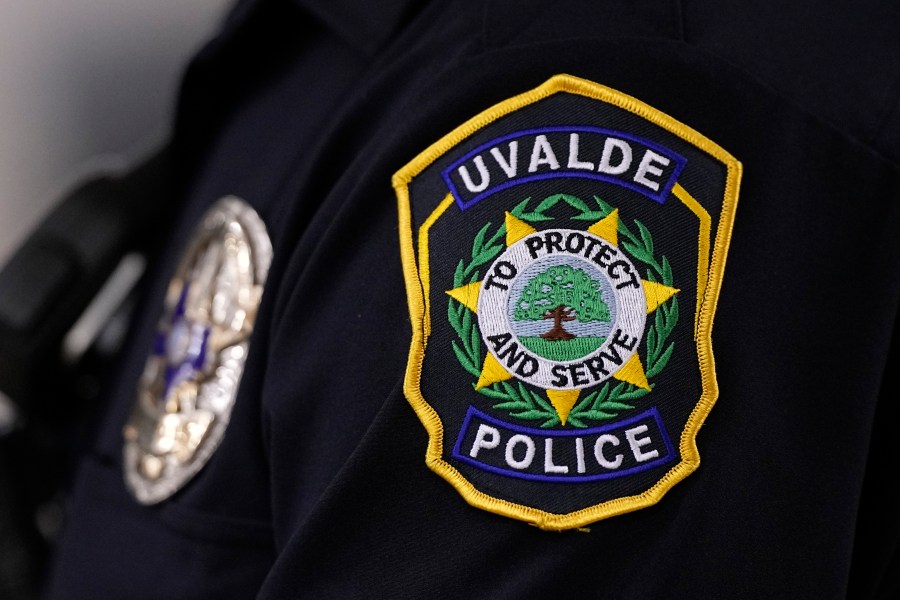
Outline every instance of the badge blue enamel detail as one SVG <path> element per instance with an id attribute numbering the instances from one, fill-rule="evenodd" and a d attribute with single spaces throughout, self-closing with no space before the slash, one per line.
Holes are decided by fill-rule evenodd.
<path id="1" fill-rule="evenodd" d="M 630 96 L 586 80 L 560 74 L 534 90 L 506 100 L 471 119 L 423 152 L 393 177 L 399 203 L 401 245 L 413 334 L 404 392 L 430 435 L 425 462 L 474 506 L 548 529 L 570 529 L 654 504 L 700 465 L 695 436 L 718 397 L 710 334 L 736 207 L 741 166 L 731 155 L 698 132 Z"/>
<path id="2" fill-rule="evenodd" d="M 207 462 L 222 438 L 229 421 L 248 352 L 248 345 L 272 256 L 272 247 L 264 224 L 252 208 L 237 197 L 225 197 L 210 209 L 199 226 L 169 287 L 164 313 L 138 389 L 138 397 L 124 433 L 124 467 L 127 486 L 138 501 L 144 504 L 154 504 L 167 498 L 183 487 Z"/>

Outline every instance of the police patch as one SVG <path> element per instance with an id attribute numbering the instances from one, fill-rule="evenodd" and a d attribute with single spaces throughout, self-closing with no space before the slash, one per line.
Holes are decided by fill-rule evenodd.
<path id="1" fill-rule="evenodd" d="M 703 135 L 631 97 L 586 80 L 560 74 L 537 88 L 487 109 L 433 145 L 393 176 L 399 202 L 402 255 L 413 333 L 404 392 L 430 435 L 425 461 L 474 506 L 554 530 L 572 528 L 652 505 L 700 464 L 695 437 L 717 397 L 710 333 L 738 195 L 741 164 Z"/>
<path id="2" fill-rule="evenodd" d="M 146 505 L 160 502 L 178 491 L 205 465 L 223 437 L 228 424 L 246 359 L 249 341 L 272 256 L 272 247 L 264 224 L 252 208 L 237 197 L 224 197 L 210 209 L 199 226 L 171 283 L 154 345 L 146 364 L 130 419 L 124 430 L 124 469 L 127 486 L 138 501 Z"/>

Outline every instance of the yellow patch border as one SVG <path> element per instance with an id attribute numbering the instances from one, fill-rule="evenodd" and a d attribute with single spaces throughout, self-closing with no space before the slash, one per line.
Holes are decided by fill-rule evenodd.
<path id="1" fill-rule="evenodd" d="M 718 396 L 711 337 L 715 309 L 721 287 L 737 202 L 742 165 L 725 150 L 692 128 L 632 97 L 597 83 L 569 75 L 555 75 L 539 87 L 501 102 L 467 121 L 429 147 L 392 177 L 398 200 L 401 256 L 413 334 L 404 382 L 405 395 L 429 434 L 426 465 L 454 486 L 468 503 L 483 510 L 525 521 L 542 529 L 559 530 L 579 528 L 602 519 L 651 506 L 660 500 L 665 493 L 697 468 L 700 460 L 695 438 Z M 420 228 L 418 239 L 421 264 L 417 268 L 408 185 L 412 179 L 451 149 L 479 130 L 506 115 L 558 92 L 567 92 L 606 102 L 635 114 L 671 132 L 724 164 L 727 172 L 722 209 L 714 243 L 710 244 L 711 217 L 697 202 L 677 183 L 672 193 L 699 218 L 697 306 L 695 316 L 695 335 L 701 374 L 702 394 L 690 415 L 680 438 L 679 449 L 682 460 L 671 468 L 655 485 L 640 494 L 615 499 L 565 514 L 553 513 L 493 497 L 477 489 L 454 467 L 443 459 L 443 426 L 439 416 L 423 397 L 420 386 L 425 349 L 430 333 L 428 234 L 430 228 L 453 202 L 447 195 Z"/>

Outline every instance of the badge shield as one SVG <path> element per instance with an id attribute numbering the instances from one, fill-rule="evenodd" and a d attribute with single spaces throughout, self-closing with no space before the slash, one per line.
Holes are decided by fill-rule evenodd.
<path id="1" fill-rule="evenodd" d="M 126 483 L 134 498 L 143 504 L 154 504 L 166 499 L 180 489 L 203 468 L 218 446 L 227 428 L 247 357 L 249 342 L 272 257 L 272 246 L 264 224 L 253 208 L 237 197 L 221 198 L 204 216 L 169 286 L 162 318 L 138 388 L 136 401 L 124 430 L 123 464 Z"/>
<path id="2" fill-rule="evenodd" d="M 653 504 L 700 464 L 694 437 L 718 397 L 710 336 L 737 199 L 741 165 L 720 147 L 685 125 L 631 97 L 591 82 L 560 74 L 534 90 L 508 100 L 480 114 L 426 150 L 393 178 L 399 201 L 401 243 L 413 334 L 404 392 L 430 435 L 425 461 L 474 506 L 550 529 L 568 529 Z"/>

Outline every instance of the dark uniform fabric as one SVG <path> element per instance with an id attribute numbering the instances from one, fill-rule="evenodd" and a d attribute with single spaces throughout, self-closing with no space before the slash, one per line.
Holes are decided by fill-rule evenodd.
<path id="1" fill-rule="evenodd" d="M 165 249 L 156 257 L 106 411 L 74 485 L 47 595 L 52 599 L 229 598 L 890 598 L 900 592 L 896 443 L 896 349 L 891 351 L 900 286 L 900 8 L 894 3 L 651 1 L 462 2 L 243 1 L 186 73 L 172 144 L 182 198 L 161 237 Z M 390 176 L 429 145 L 483 109 L 535 87 L 559 72 L 581 77 L 629 94 L 705 134 L 743 163 L 744 175 L 713 337 L 720 397 L 697 438 L 702 465 L 655 506 L 595 523 L 586 531 L 549 532 L 471 507 L 423 462 L 428 436 L 404 397 L 402 385 L 411 333 L 399 252 L 396 200 Z M 175 496 L 151 508 L 137 504 L 123 486 L 122 432 L 176 262 L 204 211 L 223 195 L 239 195 L 257 210 L 269 229 L 275 252 L 243 379 L 227 434 L 207 466 Z"/>

